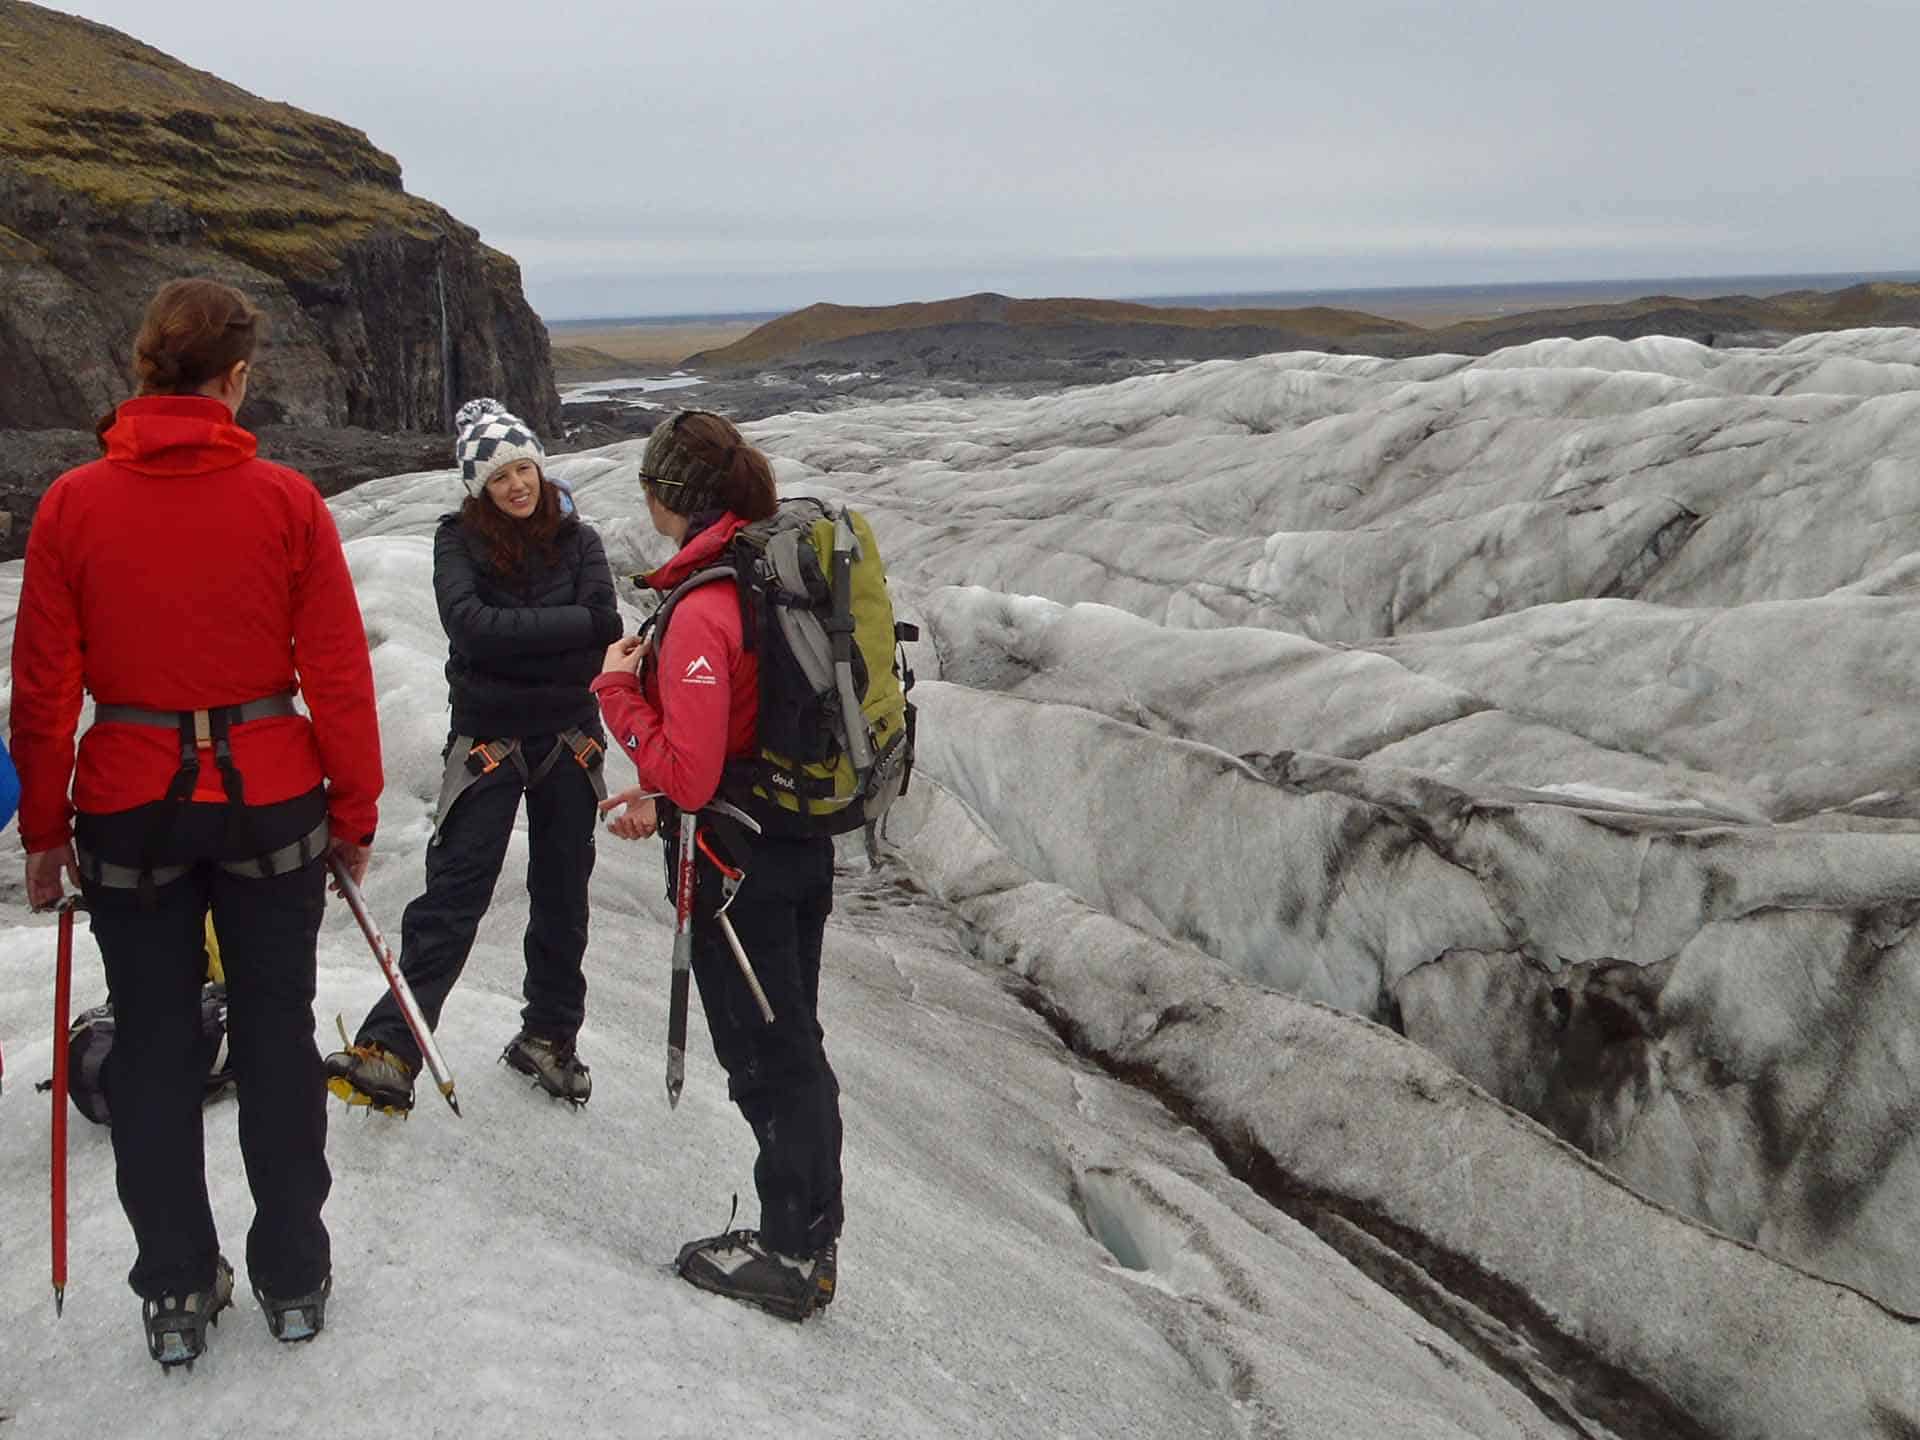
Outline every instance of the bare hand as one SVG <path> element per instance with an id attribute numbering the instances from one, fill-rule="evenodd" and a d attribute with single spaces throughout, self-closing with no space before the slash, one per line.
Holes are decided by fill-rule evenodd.
<path id="1" fill-rule="evenodd" d="M 54 849 L 28 854 L 26 861 L 26 882 L 29 904 L 35 911 L 54 905 L 64 897 L 63 875 L 77 887 L 80 883 L 73 843 L 69 841 Z"/>
<path id="2" fill-rule="evenodd" d="M 612 643 L 605 652 L 602 673 L 622 673 L 637 674 L 641 664 L 652 649 L 651 635 L 643 637 L 624 637 Z"/>
<path id="3" fill-rule="evenodd" d="M 363 885 L 371 856 L 371 848 L 343 839 L 334 839 L 329 847 L 329 860 L 339 859 L 356 887 Z M 328 882 L 335 894 L 344 897 L 344 891 L 336 878 Z"/>
<path id="4" fill-rule="evenodd" d="M 648 838 L 658 831 L 658 815 L 655 795 L 637 784 L 610 797 L 598 806 L 602 815 L 606 815 L 619 805 L 628 807 L 623 813 L 612 819 L 608 827 L 615 836 L 631 840 Z"/>

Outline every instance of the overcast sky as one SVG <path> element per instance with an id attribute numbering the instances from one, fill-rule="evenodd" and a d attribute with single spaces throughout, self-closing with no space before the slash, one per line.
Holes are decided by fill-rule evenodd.
<path id="1" fill-rule="evenodd" d="M 253 91 L 351 122 L 401 161 L 409 189 L 442 204 L 522 262 L 530 298 L 546 317 L 789 308 L 810 302 L 883 303 L 994 289 L 1020 294 L 1128 295 L 1563 279 L 1920 269 L 1920 169 L 1913 98 L 1920 59 L 1920 3 L 1910 0 L 1251 0 L 968 0 L 940 5 L 892 0 L 691 0 L 670 6 L 605 0 L 328 0 L 326 6 L 91 0 L 68 6 Z"/>

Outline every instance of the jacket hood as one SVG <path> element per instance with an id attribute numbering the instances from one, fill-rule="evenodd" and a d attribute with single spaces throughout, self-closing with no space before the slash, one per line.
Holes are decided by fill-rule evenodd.
<path id="1" fill-rule="evenodd" d="M 107 459 L 141 473 L 164 476 L 196 475 L 229 468 L 255 458 L 258 449 L 255 436 L 235 423 L 232 414 L 222 402 L 204 396 L 153 396 L 131 399 L 118 407 L 113 422 L 102 434 Z"/>
<path id="2" fill-rule="evenodd" d="M 697 571 L 715 562 L 737 533 L 749 523 L 745 518 L 730 512 L 723 512 L 720 517 L 691 536 L 674 556 L 646 577 L 645 583 L 651 588 L 663 591 L 670 590 Z"/>

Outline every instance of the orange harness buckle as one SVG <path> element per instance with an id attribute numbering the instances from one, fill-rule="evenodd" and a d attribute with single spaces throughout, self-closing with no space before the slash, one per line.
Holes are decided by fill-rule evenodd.
<path id="1" fill-rule="evenodd" d="M 512 746 L 496 746 L 486 741 L 478 741 L 471 748 L 469 758 L 476 756 L 480 757 L 482 764 L 479 773 L 483 775 L 493 773 L 512 751 Z"/>

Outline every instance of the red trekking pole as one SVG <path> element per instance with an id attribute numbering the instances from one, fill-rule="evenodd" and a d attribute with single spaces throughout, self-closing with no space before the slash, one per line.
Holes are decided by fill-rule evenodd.
<path id="1" fill-rule="evenodd" d="M 66 1188 L 68 1079 L 69 1046 L 68 1041 L 74 912 L 82 902 L 78 895 L 69 895 L 56 902 L 59 913 L 55 999 L 51 1147 L 51 1277 L 55 1298 L 57 1319 L 63 1312 L 67 1265 L 67 1217 Z"/>

